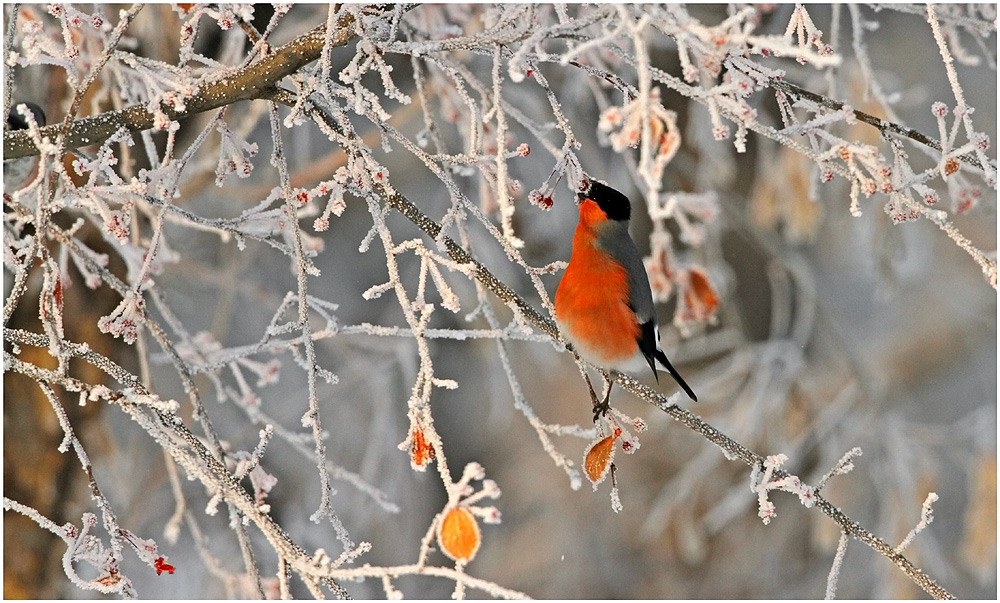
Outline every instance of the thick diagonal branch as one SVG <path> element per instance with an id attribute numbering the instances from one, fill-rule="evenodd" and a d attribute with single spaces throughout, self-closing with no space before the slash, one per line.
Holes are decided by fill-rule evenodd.
<path id="1" fill-rule="evenodd" d="M 442 240 L 452 260 L 464 264 L 473 264 L 475 277 L 509 306 L 515 306 L 531 323 L 557 340 L 561 340 L 555 324 L 536 310 L 449 237 L 440 237 L 441 227 L 401 194 L 395 193 L 384 196 L 386 203 L 401 213 L 433 239 Z M 616 374 L 615 381 L 632 394 L 655 406 L 721 448 L 728 458 L 737 458 L 752 467 L 762 465 L 764 458 L 720 431 L 689 411 L 669 402 L 668 398 L 656 392 L 628 375 Z M 837 507 L 817 494 L 813 504 L 830 517 L 842 530 L 866 544 L 898 567 L 929 595 L 939 599 L 954 599 L 951 594 L 904 556 L 894 551 L 892 547 L 846 515 Z M 788 477 L 788 473 L 778 470 L 774 474 L 776 478 Z"/>
<path id="2" fill-rule="evenodd" d="M 302 576 L 312 576 L 322 568 L 315 567 L 313 558 L 289 536 L 273 518 L 262 510 L 228 469 L 176 415 L 155 409 L 150 409 L 163 436 L 169 433 L 171 437 L 159 437 L 155 430 L 150 432 L 174 459 L 184 466 L 193 459 L 189 455 L 193 455 L 205 470 L 192 473 L 211 491 L 236 507 L 257 526 L 273 546 Z M 138 396 L 152 396 L 139 379 L 108 358 L 94 351 L 89 346 L 66 341 L 65 345 L 70 354 L 88 362 L 116 380 L 124 388 L 132 391 Z M 50 345 L 47 336 L 19 329 L 4 329 L 4 339 L 12 344 L 46 348 Z M 135 420 L 149 430 L 154 429 L 145 410 L 117 391 L 109 397 Z M 317 575 L 327 587 L 342 598 L 349 598 L 348 593 L 334 579 Z M 45 370 L 17 360 L 21 372 Z"/>
<path id="3" fill-rule="evenodd" d="M 430 237 L 444 245 L 451 259 L 458 263 L 472 265 L 475 278 L 510 307 L 516 308 L 532 324 L 572 351 L 572 346 L 564 341 L 553 321 L 545 317 L 450 237 L 442 236 L 442 226 L 423 213 L 414 203 L 398 192 L 381 187 L 381 195 L 387 205 L 398 211 Z M 762 465 L 764 458 L 720 431 L 689 411 L 669 402 L 667 398 L 626 375 L 616 374 L 615 380 L 626 390 L 663 411 L 721 448 L 729 459 L 738 458 L 751 467 Z M 887 543 L 844 514 L 834 505 L 817 494 L 814 504 L 838 524 L 843 531 L 860 540 L 888 559 L 931 596 L 941 599 L 954 599 L 952 595 Z M 273 89 L 265 93 L 270 100 L 292 106 L 295 101 L 294 95 L 287 90 Z M 337 129 L 337 125 L 323 112 L 313 108 L 331 128 Z M 773 474 L 779 479 L 789 474 L 777 469 Z"/>
<path id="4" fill-rule="evenodd" d="M 185 99 L 184 111 L 179 111 L 165 105 L 160 108 L 172 120 L 179 120 L 191 115 L 229 105 L 239 101 L 260 98 L 262 91 L 273 87 L 284 78 L 319 58 L 323 50 L 326 28 L 324 24 L 264 56 L 258 61 L 241 69 L 232 75 L 201 85 L 199 93 Z M 122 128 L 134 132 L 151 129 L 154 125 L 154 115 L 143 105 L 135 105 L 124 109 L 77 120 L 71 123 L 68 130 L 66 149 L 102 143 Z M 26 129 L 4 133 L 4 160 L 35 155 L 39 152 Z M 336 46 L 346 45 L 354 36 L 354 15 L 345 12 L 341 17 L 332 43 Z M 42 136 L 54 140 L 62 128 L 61 124 L 41 128 Z"/>

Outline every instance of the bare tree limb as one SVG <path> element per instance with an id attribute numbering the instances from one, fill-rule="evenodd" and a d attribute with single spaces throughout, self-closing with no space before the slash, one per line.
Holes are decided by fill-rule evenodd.
<path id="1" fill-rule="evenodd" d="M 156 410 L 153 416 L 118 392 L 114 401 L 147 428 L 154 416 L 161 430 L 174 436 L 160 442 L 179 462 L 197 460 L 207 469 L 197 476 L 253 521 L 278 550 L 285 577 L 292 568 L 313 578 L 321 576 L 304 569 L 312 560 L 266 513 L 262 513 L 221 461 L 219 452 L 213 453 L 175 416 Z M 203 84 L 197 94 L 187 99 L 183 112 L 164 106 L 162 110 L 172 121 L 243 100 L 266 99 L 293 105 L 293 94 L 277 88 L 280 81 L 320 57 L 324 49 L 326 26 L 322 25 L 279 48 L 262 52 L 260 60 L 226 77 Z M 423 213 L 412 201 L 395 191 L 384 187 L 377 190 L 386 206 L 396 209 L 432 239 L 442 243 L 453 262 L 472 266 L 475 278 L 508 305 L 555 340 L 564 343 L 555 323 L 509 287 L 453 239 L 442 235 L 442 226 Z M 61 124 L 42 128 L 42 135 L 54 140 L 65 134 L 59 148 L 79 147 L 103 142 L 122 128 L 135 132 L 154 128 L 155 116 L 143 105 L 72 121 L 81 93 L 71 109 Z M 629 376 L 617 375 L 615 380 L 626 390 L 656 407 L 720 447 L 729 459 L 739 459 L 751 467 L 763 465 L 764 458 L 688 411 Z M 954 597 L 904 556 L 817 494 L 814 503 L 842 529 L 891 561 L 927 593 L 939 599 Z M 66 342 L 70 353 L 91 363 L 141 395 L 149 395 L 138 378 L 85 346 Z M 917 131 L 855 110 L 854 117 L 886 133 L 906 137 L 942 152 L 942 143 Z M 775 78 L 769 78 L 767 85 L 793 97 L 803 99 L 834 110 L 844 110 L 845 104 Z M 39 151 L 26 130 L 4 134 L 4 159 L 37 155 Z M 71 384 L 65 377 L 12 358 L 10 370 L 29 374 L 40 383 Z M 3 335 L 8 342 L 45 348 L 51 343 L 46 336 L 10 328 Z M 340 16 L 334 44 L 344 46 L 354 37 L 354 16 L 347 12 Z M 300 275 L 300 319 L 308 318 L 303 271 Z M 980 169 L 986 168 L 974 155 L 968 153 L 958 158 Z M 340 596 L 348 595 L 337 583 L 327 578 L 327 585 Z M 287 174 L 283 174 L 286 196 L 289 191 Z M 776 469 L 774 476 L 786 477 L 790 474 Z M 251 39 L 256 31 L 246 24 Z M 305 341 L 310 341 L 308 328 L 304 332 Z M 182 371 L 186 382 L 191 377 Z"/>
<path id="2" fill-rule="evenodd" d="M 737 458 L 752 467 L 762 465 L 764 458 L 720 431 L 691 412 L 669 402 L 668 398 L 644 385 L 630 376 L 618 373 L 614 380 L 632 394 L 656 407 L 718 446 L 723 450 L 727 458 Z M 845 532 L 868 545 L 899 568 L 928 594 L 938 599 L 951 599 L 955 597 L 904 556 L 894 551 L 893 547 L 844 514 L 840 509 L 817 494 L 814 504 L 834 521 Z M 509 306 L 516 306 L 531 323 L 558 341 L 563 342 L 554 323 L 542 315 L 449 237 L 443 237 L 443 241 L 452 259 L 456 262 L 475 265 L 475 277 Z M 440 238 L 441 226 L 422 213 L 412 202 L 396 192 L 385 197 L 386 204 L 396 209 L 433 239 Z M 788 473 L 778 470 L 773 473 L 777 478 L 788 477 Z"/>
<path id="3" fill-rule="evenodd" d="M 326 29 L 325 23 L 300 36 L 248 66 L 227 77 L 203 85 L 198 94 L 185 99 L 185 107 L 182 112 L 164 105 L 161 109 L 173 121 L 245 100 L 259 99 L 263 90 L 273 87 L 284 78 L 319 58 L 323 48 Z M 143 105 L 135 105 L 124 109 L 73 121 L 67 131 L 67 149 L 102 143 L 122 128 L 132 132 L 147 130 L 154 127 L 154 115 Z M 35 155 L 39 152 L 26 130 L 4 132 L 4 160 Z M 353 37 L 353 14 L 345 13 L 340 19 L 334 42 L 337 46 L 346 45 Z M 42 136 L 54 140 L 60 132 L 62 124 L 41 128 Z"/>
<path id="4" fill-rule="evenodd" d="M 908 138 L 925 145 L 939 152 L 944 152 L 940 141 L 915 130 L 852 108 L 852 112 L 858 120 L 873 126 L 884 134 L 891 133 Z M 793 97 L 807 100 L 837 111 L 844 110 L 845 103 L 827 97 L 810 91 L 781 79 L 772 77 L 768 79 L 768 85 Z M 973 153 L 967 153 L 957 157 L 963 161 L 981 170 L 985 168 Z M 994 160 L 990 165 L 995 170 L 997 166 Z"/>
<path id="5" fill-rule="evenodd" d="M 153 409 L 157 424 L 164 433 L 159 443 L 183 466 L 189 466 L 195 461 L 207 470 L 194 473 L 212 492 L 221 496 L 237 508 L 256 525 L 278 551 L 283 551 L 287 562 L 301 573 L 310 574 L 307 568 L 313 565 L 312 557 L 293 540 L 270 515 L 261 511 L 257 504 L 225 466 L 176 415 Z M 86 361 L 116 380 L 123 387 L 140 396 L 152 396 L 153 392 L 146 389 L 140 379 L 106 357 L 92 350 L 88 345 L 64 342 L 69 353 Z M 71 388 L 80 386 L 78 381 L 38 367 L 10 355 L 11 370 L 24 373 L 41 382 L 57 384 Z M 49 347 L 49 339 L 44 335 L 17 329 L 4 329 L 4 340 L 16 344 L 45 348 Z M 141 425 L 149 428 L 150 417 L 141 407 L 118 392 L 112 392 L 111 397 L 128 414 Z M 350 598 L 349 594 L 332 578 L 317 574 L 318 578 L 341 598 Z M 317 572 L 322 568 L 314 567 Z"/>

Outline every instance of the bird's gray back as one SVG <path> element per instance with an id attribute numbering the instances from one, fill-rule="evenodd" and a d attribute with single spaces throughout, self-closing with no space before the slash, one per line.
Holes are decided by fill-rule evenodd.
<path id="1" fill-rule="evenodd" d="M 647 322 L 655 317 L 654 306 L 647 274 L 643 263 L 642 258 L 628 232 L 628 221 L 609 220 L 601 225 L 596 242 L 597 247 L 612 257 L 629 272 L 629 305 L 635 313 L 640 324 Z"/>

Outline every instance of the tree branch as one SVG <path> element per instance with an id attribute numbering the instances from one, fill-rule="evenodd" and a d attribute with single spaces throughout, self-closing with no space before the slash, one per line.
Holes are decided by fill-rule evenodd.
<path id="1" fill-rule="evenodd" d="M 244 100 L 265 98 L 286 103 L 292 95 L 275 87 L 282 79 L 320 57 L 324 47 L 326 25 L 321 25 L 227 77 L 202 85 L 198 94 L 186 99 L 184 112 L 162 106 L 163 111 L 172 121 Z M 284 552 L 281 562 L 300 570 L 310 559 L 267 514 L 260 513 L 255 504 L 221 462 L 174 416 L 157 411 L 160 427 L 181 439 L 208 470 L 198 476 L 205 481 L 211 475 L 212 487 L 254 521 L 278 550 Z M 535 326 L 556 340 L 564 343 L 554 322 L 539 312 L 451 238 L 442 235 L 442 227 L 401 194 L 381 188 L 381 198 L 387 206 L 394 208 L 434 240 L 441 241 L 453 261 L 471 266 L 476 279 Z M 762 465 L 764 458 L 718 430 L 700 418 L 627 375 L 617 375 L 616 380 L 624 389 L 663 411 L 721 448 L 729 459 L 738 458 L 751 467 Z M 150 129 L 154 124 L 154 115 L 143 106 L 137 106 L 74 121 L 68 124 L 65 147 L 70 148 L 102 143 L 122 128 L 132 132 Z M 953 598 L 951 594 L 889 545 L 817 494 L 815 504 L 842 529 L 887 558 L 929 594 L 937 598 Z M 67 343 L 70 353 L 95 365 L 141 395 L 148 395 L 140 380 L 106 358 L 80 345 Z M 941 143 L 912 129 L 854 110 L 856 118 L 881 130 L 909 138 L 942 152 Z M 40 153 L 26 130 L 4 133 L 4 159 L 32 156 Z M 842 110 L 845 104 L 771 77 L 767 83 L 776 90 L 836 110 Z M 8 341 L 45 348 L 50 342 L 45 336 L 9 328 L 4 336 Z M 333 44 L 343 47 L 353 38 L 353 14 L 345 13 L 340 18 Z M 189 460 L 186 448 L 166 437 L 161 443 L 179 460 Z M 126 399 L 119 399 L 119 404 L 142 424 L 147 415 Z M 42 135 L 54 139 L 59 135 L 62 124 L 42 128 Z M 959 157 L 970 165 L 985 169 L 975 156 L 968 154 Z M 779 478 L 789 475 L 777 469 L 773 474 Z"/>
<path id="2" fill-rule="evenodd" d="M 202 85 L 199 93 L 185 99 L 185 109 L 181 111 L 162 105 L 161 110 L 172 120 L 179 120 L 192 115 L 242 101 L 260 98 L 262 91 L 273 87 L 284 78 L 319 58 L 323 49 L 327 26 L 323 24 L 227 77 Z M 135 105 L 127 108 L 77 120 L 68 127 L 66 149 L 102 143 L 122 128 L 134 132 L 151 129 L 154 125 L 154 115 L 143 105 Z M 40 154 L 27 130 L 4 132 L 4 160 Z M 345 46 L 354 36 L 353 28 L 354 16 L 348 12 L 340 17 L 334 41 L 335 46 Z M 42 136 L 53 140 L 60 134 L 62 123 L 41 128 Z"/>
<path id="3" fill-rule="evenodd" d="M 860 121 L 876 127 L 884 135 L 891 133 L 911 139 L 943 153 L 943 147 L 939 141 L 916 130 L 874 116 L 852 108 L 853 115 Z M 795 98 L 807 100 L 837 111 L 843 110 L 845 103 L 827 97 L 807 90 L 783 80 L 772 77 L 767 80 L 768 85 Z M 970 152 L 956 157 L 979 169 L 984 170 L 983 166 L 975 155 Z M 997 169 L 995 161 L 989 163 L 993 169 Z"/>
<path id="4" fill-rule="evenodd" d="M 258 527 L 276 550 L 284 554 L 286 560 L 304 576 L 313 575 L 306 567 L 320 573 L 323 568 L 316 566 L 311 556 L 295 542 L 271 516 L 261 511 L 257 504 L 225 466 L 177 416 L 154 408 L 158 428 L 174 437 L 157 436 L 151 433 L 179 464 L 188 468 L 188 475 L 199 479 L 213 494 L 217 494 L 236 507 Z M 94 351 L 87 344 L 77 344 L 66 341 L 64 345 L 70 354 L 84 360 L 116 380 L 124 388 L 133 392 L 138 396 L 153 396 L 138 377 L 130 373 L 108 358 Z M 47 336 L 18 329 L 4 329 L 4 339 L 11 343 L 47 349 L 51 345 Z M 119 392 L 111 392 L 109 397 L 148 432 L 152 427 L 149 416 L 135 403 Z M 332 578 L 321 574 L 314 576 L 321 580 L 341 598 L 350 598 L 348 593 Z M 27 363 L 23 363 L 25 370 L 45 371 Z M 50 373 L 54 382 L 65 385 L 56 373 Z M 199 464 L 204 470 L 190 471 L 192 462 Z M 43 383 L 51 380 L 43 375 L 34 375 Z M 15 358 L 15 365 L 23 362 Z"/>
<path id="5" fill-rule="evenodd" d="M 441 235 L 442 227 L 426 215 L 414 204 L 400 193 L 380 187 L 385 204 L 398 211 L 435 241 L 440 240 L 445 247 L 451 259 L 458 263 L 473 265 L 475 278 L 510 307 L 518 309 L 531 323 L 557 341 L 564 344 L 569 352 L 574 349 L 561 336 L 554 322 L 540 313 L 451 238 Z M 751 467 L 762 465 L 765 458 L 726 435 L 689 411 L 671 403 L 668 398 L 647 387 L 628 375 L 617 373 L 615 379 L 624 389 L 663 411 L 721 448 L 728 459 L 738 458 Z M 815 504 L 847 533 L 861 541 L 891 561 L 927 593 L 938 599 L 953 599 L 954 597 L 904 556 L 894 551 L 892 547 L 817 494 Z M 281 89 L 273 89 L 265 93 L 270 100 L 291 106 L 295 104 L 294 93 Z M 313 109 L 332 128 L 338 127 L 324 112 Z M 775 478 L 782 479 L 790 474 L 779 469 L 774 471 Z"/>
<path id="6" fill-rule="evenodd" d="M 762 465 L 764 458 L 720 431 L 691 412 L 674 404 L 670 403 L 669 399 L 639 382 L 630 376 L 618 373 L 614 380 L 632 394 L 656 407 L 718 446 L 723 450 L 727 458 L 738 458 L 751 467 Z M 886 558 L 900 569 L 928 594 L 938 599 L 954 599 L 951 594 L 904 556 L 894 551 L 892 547 L 846 515 L 838 508 L 817 493 L 814 504 L 834 521 L 844 531 L 861 541 Z M 563 342 L 554 323 L 542 315 L 448 236 L 441 239 L 455 262 L 474 265 L 476 279 L 509 306 L 515 306 L 534 325 L 558 341 Z M 423 213 L 410 201 L 398 193 L 384 196 L 386 204 L 396 209 L 433 239 L 439 240 L 442 227 Z M 780 469 L 774 471 L 774 476 L 779 479 L 790 475 Z M 572 345 L 566 344 L 567 350 L 572 350 Z"/>

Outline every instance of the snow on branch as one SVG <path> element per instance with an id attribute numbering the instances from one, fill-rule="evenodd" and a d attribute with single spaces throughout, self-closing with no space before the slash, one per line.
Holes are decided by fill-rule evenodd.
<path id="1" fill-rule="evenodd" d="M 934 597 L 951 595 L 901 553 L 932 520 L 929 494 L 916 527 L 895 549 L 820 495 L 832 477 L 850 472 L 861 448 L 852 448 L 812 488 L 784 469 L 785 454 L 761 456 L 750 448 L 785 444 L 763 436 L 808 388 L 793 376 L 811 359 L 816 309 L 785 317 L 778 263 L 767 268 L 773 308 L 766 342 L 754 342 L 742 332 L 737 267 L 727 236 L 751 232 L 741 202 L 753 194 L 741 179 L 779 150 L 782 169 L 758 169 L 752 179 L 774 183 L 776 214 L 797 203 L 902 229 L 921 222 L 997 288 L 995 243 L 974 222 L 996 220 L 996 160 L 986 116 L 967 69 L 995 69 L 996 14 L 987 8 L 838 7 L 830 13 L 814 5 L 689 8 L 683 5 L 136 5 L 126 9 L 5 6 L 4 268 L 11 281 L 4 303 L 4 371 L 32 382 L 61 433 L 56 452 L 73 452 L 83 469 L 94 510 L 62 527 L 12 497 L 3 504 L 66 542 L 63 571 L 76 587 L 129 597 L 149 595 L 147 581 L 121 571 L 126 549 L 164 578 L 198 569 L 221 581 L 231 596 L 419 596 L 417 575 L 463 599 L 471 588 L 494 597 L 523 598 L 526 593 L 477 576 L 507 502 L 538 474 L 499 486 L 519 460 L 470 460 L 495 414 L 521 453 L 542 458 L 576 497 L 586 475 L 595 488 L 610 474 L 612 509 L 625 519 L 630 482 L 615 476 L 642 454 L 614 464 L 616 447 L 632 455 L 651 422 L 614 408 L 604 419 L 562 419 L 535 386 L 590 385 L 589 366 L 579 359 L 567 382 L 552 368 L 573 352 L 556 327 L 551 293 L 569 252 L 570 230 L 554 218 L 575 215 L 570 199 L 591 178 L 606 181 L 630 195 L 654 301 L 673 316 L 663 327 L 665 346 L 710 402 L 732 401 L 745 425 L 704 420 L 628 375 L 602 372 L 609 393 L 614 383 L 751 468 L 751 496 L 741 487 L 740 504 L 753 505 L 765 525 L 775 518 L 774 492 L 789 492 L 830 518 L 841 534 L 825 591 L 834 596 L 849 536 L 863 541 Z M 173 516 L 160 520 L 169 547 L 190 535 L 196 553 L 170 566 L 153 541 L 132 533 L 114 495 L 125 476 L 102 469 L 66 399 L 121 417 L 164 463 Z M 898 102 L 907 85 L 878 75 L 876 19 L 889 16 L 922 26 L 951 96 Z M 826 442 L 846 403 L 838 396 L 785 451 L 798 459 L 809 441 Z M 743 379 L 758 393 L 749 407 L 727 394 L 739 370 L 766 367 L 766 376 Z M 814 302 L 817 289 L 791 267 L 797 304 Z M 233 561 L 207 546 L 210 531 L 232 540 Z M 379 542 L 397 527 L 420 542 Z M 81 578 L 79 561 L 94 567 L 98 578 Z M 913 110 L 937 130 L 921 132 Z M 49 124 L 30 105 L 44 102 Z"/>

